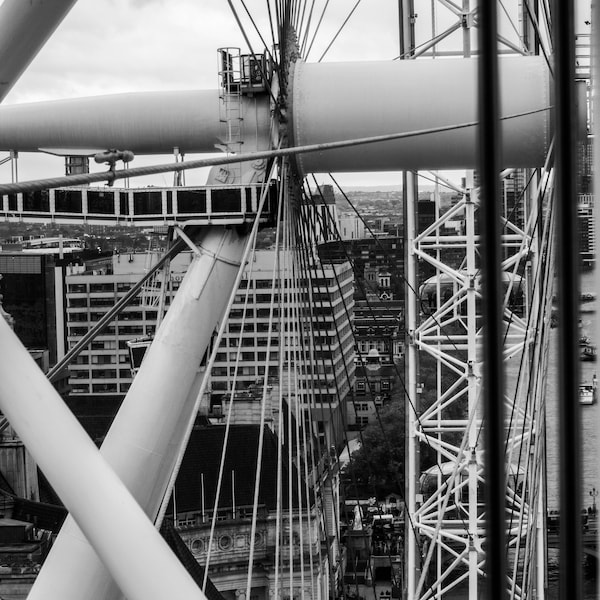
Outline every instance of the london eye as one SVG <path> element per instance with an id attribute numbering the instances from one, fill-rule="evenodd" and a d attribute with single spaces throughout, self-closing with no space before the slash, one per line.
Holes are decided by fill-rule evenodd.
<path id="1" fill-rule="evenodd" d="M 277 382 L 280 421 L 275 429 L 287 442 L 289 455 L 279 457 L 278 471 L 288 473 L 288 510 L 278 514 L 277 535 L 305 546 L 296 563 L 277 540 L 272 578 L 260 594 L 308 598 L 350 596 L 341 568 L 338 453 L 345 444 L 345 404 L 354 402 L 355 369 L 368 364 L 348 329 L 354 302 L 341 262 L 324 267 L 317 247 L 340 234 L 323 197 L 324 184 L 344 196 L 339 173 L 396 173 L 402 190 L 404 273 L 393 273 L 404 292 L 404 360 L 401 372 L 406 448 L 402 493 L 405 509 L 401 568 L 392 569 L 394 584 L 408 598 L 443 598 L 461 589 L 470 597 L 543 598 L 546 590 L 545 401 L 554 275 L 558 267 L 563 357 L 562 395 L 577 389 L 576 315 L 568 299 L 576 288 L 572 254 L 556 245 L 573 243 L 572 208 L 564 201 L 576 183 L 572 149 L 586 140 L 576 138 L 576 89 L 583 90 L 583 119 L 591 103 L 589 62 L 575 69 L 573 7 L 541 0 L 483 5 L 468 1 L 398 2 L 390 25 L 393 53 L 364 60 L 366 40 L 353 33 L 354 56 L 330 55 L 349 24 L 374 8 L 366 2 L 335 9 L 326 2 L 275 1 L 251 9 L 243 2 L 229 1 L 229 24 L 238 27 L 243 43 L 231 46 L 226 33 L 212 57 L 215 87 L 202 90 L 133 92 L 0 105 L 0 150 L 9 154 L 13 179 L 0 184 L 0 216 L 7 222 L 165 227 L 169 233 L 168 251 L 139 287 L 154 285 L 157 299 L 166 289 L 156 282 L 183 249 L 191 255 L 189 268 L 168 307 L 161 299 L 156 331 L 101 448 L 97 449 L 64 405 L 49 381 L 101 331 L 76 341 L 48 377 L 34 368 L 26 350 L 1 318 L 0 407 L 70 512 L 28 598 L 130 598 L 199 597 L 198 588 L 158 534 L 220 348 L 230 345 L 231 379 L 243 378 L 243 347 L 227 324 L 238 318 L 240 333 L 258 315 L 258 291 L 251 297 L 259 230 L 273 228 L 275 253 L 265 319 L 270 334 L 257 372 L 261 453 L 272 385 Z M 0 31 L 12 33 L 0 47 L 3 98 L 68 15 L 75 1 L 24 3 L 7 0 L 0 6 Z M 15 176 L 18 162 L 38 153 L 60 157 L 67 171 L 22 182 Z M 256 596 L 253 579 L 261 471 L 257 460 L 245 598 Z M 562 447 L 569 448 L 576 434 L 577 406 L 565 408 Z M 434 182 L 428 223 L 419 221 L 419 185 Z M 138 177 L 172 175 L 173 185 L 138 186 Z M 579 521 L 577 493 L 561 498 L 564 512 Z M 235 381 L 226 386 L 224 410 L 232 413 L 238 391 Z M 185 185 L 198 169 L 207 174 L 204 184 Z M 442 204 L 440 186 L 455 194 L 451 207 Z M 333 343 L 338 357 L 328 365 L 322 357 Z M 328 280 L 340 288 L 332 298 L 321 289 Z M 564 475 L 578 481 L 576 467 Z M 565 450 L 565 465 L 577 457 Z M 578 553 L 560 559 L 577 563 Z"/>

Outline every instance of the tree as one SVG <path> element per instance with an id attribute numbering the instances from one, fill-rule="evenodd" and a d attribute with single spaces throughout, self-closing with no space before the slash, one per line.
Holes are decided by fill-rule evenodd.
<path id="1" fill-rule="evenodd" d="M 346 496 L 351 497 L 366 497 L 375 496 L 379 501 L 391 493 L 402 494 L 404 486 L 404 460 L 405 456 L 404 443 L 404 406 L 402 402 L 392 401 L 379 410 L 379 416 L 378 420 L 366 426 L 361 435 L 361 447 L 353 453 L 349 462 L 344 468 L 342 476 L 346 483 Z"/>
<path id="2" fill-rule="evenodd" d="M 404 386 L 395 382 L 391 395 L 393 399 L 380 410 L 378 419 L 365 427 L 360 438 L 361 446 L 359 450 L 355 451 L 342 473 L 346 488 L 346 495 L 351 498 L 365 498 L 374 496 L 380 501 L 389 493 L 404 494 L 405 457 L 405 414 L 407 398 Z M 423 391 L 419 398 L 421 410 L 431 405 L 437 392 L 437 362 L 425 352 L 420 354 L 420 381 L 423 386 Z M 438 461 L 435 450 L 430 444 L 423 442 L 420 446 L 420 468 L 422 473 Z M 443 411 L 446 418 L 459 418 L 466 413 L 466 396 Z M 446 367 L 441 367 L 442 389 L 448 389 L 454 382 L 457 376 L 454 371 Z M 461 434 L 457 433 L 447 438 L 456 444 L 460 444 Z M 399 363 L 399 371 L 403 370 L 403 365 Z"/>

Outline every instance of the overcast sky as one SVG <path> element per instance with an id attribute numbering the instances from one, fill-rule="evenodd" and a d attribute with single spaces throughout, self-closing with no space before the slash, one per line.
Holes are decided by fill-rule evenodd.
<path id="1" fill-rule="evenodd" d="M 5 104 L 133 91 L 217 88 L 217 48 L 227 46 L 247 47 L 228 3 L 223 0 L 79 0 L 6 98 Z M 399 56 L 397 3 L 389 0 L 362 0 L 323 60 L 389 60 Z M 355 4 L 355 0 L 331 0 L 308 59 L 314 61 L 319 59 Z M 44 165 L 24 155 L 19 165 L 20 180 L 63 174 L 63 159 L 55 159 Z M 268 46 L 272 43 L 266 0 L 244 0 Z M 431 37 L 432 19 L 428 13 L 430 1 L 417 0 L 417 38 L 423 41 Z M 344 183 L 396 183 L 398 175 L 382 174 L 370 177 L 362 175 L 343 176 Z M 254 50 L 260 53 L 262 45 L 239 0 L 234 0 Z M 437 31 L 442 30 L 449 21 L 445 9 L 440 8 L 436 17 Z M 446 47 L 460 47 L 460 32 L 448 40 Z M 10 180 L 10 171 L 6 165 L 0 168 L 0 179 Z M 317 0 L 314 23 L 325 1 Z M 151 157 L 150 162 L 168 162 L 169 157 Z M 171 176 L 165 175 L 156 184 L 170 184 Z M 140 156 L 131 165 L 148 164 Z M 194 176 L 187 174 L 189 184 Z"/>
<path id="2" fill-rule="evenodd" d="M 79 0 L 7 98 L 7 102 L 19 102 L 42 99 L 138 90 L 212 88 L 217 86 L 217 48 L 225 46 L 247 47 L 227 0 Z M 327 55 L 327 60 L 388 59 L 398 55 L 397 10 L 389 0 L 363 0 Z M 348 0 L 330 0 L 330 4 L 311 53 L 311 58 L 317 61 L 355 2 Z M 268 46 L 272 43 L 265 0 L 245 0 Z M 259 52 L 262 46 L 239 0 L 232 2 L 239 13 L 254 49 Z"/>

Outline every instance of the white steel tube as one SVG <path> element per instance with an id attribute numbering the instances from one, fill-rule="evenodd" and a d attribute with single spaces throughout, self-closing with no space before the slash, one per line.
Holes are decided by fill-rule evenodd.
<path id="1" fill-rule="evenodd" d="M 477 122 L 476 83 L 476 61 L 472 59 L 445 59 L 441 60 L 332 63 L 295 63 L 292 80 L 289 135 L 291 146 L 310 145 Z M 0 107 L 0 150 L 35 151 L 42 149 L 65 153 L 77 149 L 92 152 L 109 148 L 125 149 L 141 154 L 170 154 L 175 146 L 183 153 L 214 152 L 220 136 L 219 90 L 201 91 L 147 92 L 5 106 Z M 477 160 L 475 126 L 368 145 L 303 154 L 297 160 L 301 173 L 474 168 Z M 548 68 L 541 57 L 506 57 L 501 62 L 502 115 L 529 114 L 505 121 L 503 126 L 504 166 L 537 166 L 543 164 L 550 138 Z M 256 148 L 269 148 L 270 114 L 268 95 L 242 96 L 242 115 L 245 131 L 257 136 Z M 456 87 L 459 93 L 448 92 Z"/>
<path id="2" fill-rule="evenodd" d="M 29 0 L 25 2 L 21 0 L 5 0 L 0 5 L 0 73 L 0 101 L 3 99 L 75 3 L 76 0 Z"/>
<path id="3" fill-rule="evenodd" d="M 169 548 L 123 484 L 101 455 L 4 319 L 0 318 L 0 408 L 24 443 L 94 547 L 126 596 L 131 600 L 163 600 L 167 598 L 205 598 L 202 593 Z M 46 598 L 63 598 L 48 588 Z M 66 575 L 71 579 L 77 579 L 80 573 L 72 570 Z"/>
<path id="4" fill-rule="evenodd" d="M 412 60 L 379 62 L 317 63 L 295 62 L 292 84 L 291 137 L 293 146 L 372 136 L 393 132 L 401 132 L 477 122 L 477 96 L 476 59 Z M 477 160 L 476 126 L 369 145 L 368 149 L 355 147 L 300 155 L 297 161 L 301 173 L 382 171 L 399 170 L 475 168 Z M 537 166 L 543 164 L 550 138 L 549 83 L 548 69 L 541 56 L 504 58 L 501 62 L 501 104 L 503 117 L 538 110 L 542 112 L 504 121 L 502 125 L 504 166 Z"/>
<path id="5" fill-rule="evenodd" d="M 417 437 L 419 402 L 419 395 L 417 389 L 417 364 L 418 352 L 414 337 L 418 323 L 416 290 L 418 290 L 418 276 L 416 267 L 417 261 L 413 250 L 417 233 L 416 217 L 415 213 L 416 205 L 415 177 L 410 173 L 406 173 L 403 180 L 405 184 L 404 199 L 405 228 L 404 235 L 406 275 L 407 285 L 405 289 L 406 334 L 407 340 L 405 366 L 406 387 L 409 401 L 406 405 L 406 439 L 407 471 L 405 487 L 406 491 L 406 508 L 408 515 L 405 522 L 406 554 L 406 596 L 408 600 L 414 600 L 416 588 L 420 575 L 420 535 L 418 517 L 416 513 L 418 508 L 416 500 L 420 470 L 419 441 Z"/>
<path id="6" fill-rule="evenodd" d="M 466 375 L 467 397 L 467 413 L 469 421 L 464 435 L 468 438 L 467 449 L 470 456 L 467 469 L 468 477 L 468 530 L 471 537 L 468 547 L 469 591 L 469 600 L 476 600 L 479 592 L 478 570 L 479 552 L 481 542 L 479 530 L 478 503 L 478 478 L 479 468 L 476 458 L 476 452 L 480 443 L 478 436 L 481 429 L 477 427 L 479 414 L 480 376 L 481 359 L 478 355 L 481 341 L 478 337 L 478 318 L 477 295 L 474 286 L 469 286 L 467 290 L 466 306 L 467 312 L 466 318 L 467 336 L 467 364 L 478 368 L 471 368 Z M 468 240 L 466 250 L 466 266 L 467 276 L 474 278 L 477 271 L 477 249 L 479 245 L 475 240 L 476 209 L 472 189 L 465 199 L 465 224 Z M 481 535 L 486 536 L 484 530 Z"/>
<path id="7" fill-rule="evenodd" d="M 170 154 L 175 146 L 182 154 L 219 152 L 215 145 L 221 143 L 220 102 L 218 90 L 143 92 L 0 106 L 0 148 L 8 150 L 31 151 L 46 150 L 59 153 L 78 150 L 93 153 L 111 148 L 131 151 L 137 154 Z M 241 114 L 246 132 L 258 137 L 257 148 L 266 149 L 270 147 L 269 131 L 270 113 L 268 98 L 264 96 L 244 97 L 241 101 Z"/>
<path id="8" fill-rule="evenodd" d="M 243 252 L 244 240 L 232 230 L 215 227 L 204 229 L 200 241 L 202 254 L 195 257 L 164 319 L 118 414 L 101 448 L 101 453 L 152 520 L 156 517 L 195 404 L 196 394 L 190 392 L 202 358 L 217 323 L 222 318 L 226 303 L 222 300 L 228 297 L 233 287 Z M 73 520 L 68 517 L 33 587 L 29 600 L 40 600 L 55 597 L 66 600 L 119 598 L 119 593 L 110 576 Z"/>

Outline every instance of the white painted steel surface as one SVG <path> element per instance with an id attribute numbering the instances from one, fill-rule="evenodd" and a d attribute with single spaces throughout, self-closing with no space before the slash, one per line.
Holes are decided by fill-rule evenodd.
<path id="1" fill-rule="evenodd" d="M 194 259 L 164 319 L 118 414 L 101 448 L 102 455 L 147 514 L 154 520 L 159 509 L 195 404 L 196 395 L 190 392 L 202 358 L 218 321 L 223 318 L 227 298 L 232 290 L 243 252 L 244 240 L 231 229 L 213 227 L 203 231 L 199 240 L 203 254 Z M 75 522 L 69 518 L 65 523 L 47 559 L 29 596 L 30 600 L 57 598 L 64 600 L 120 598 L 120 593 L 109 574 L 92 548 Z M 164 597 L 178 597 L 174 594 Z"/>
<path id="2" fill-rule="evenodd" d="M 429 60 L 345 63 L 295 63 L 292 79 L 290 145 L 307 145 L 472 123 L 476 121 L 476 63 L 474 59 Z M 174 146 L 184 153 L 214 152 L 219 139 L 219 91 L 148 92 L 66 100 L 0 107 L 0 150 L 34 151 L 40 149 L 63 150 L 103 150 L 107 148 L 127 149 L 139 154 L 171 153 Z M 477 157 L 475 126 L 368 145 L 368 152 L 363 146 L 303 154 L 297 161 L 302 173 L 386 171 L 405 169 L 437 169 L 474 168 Z M 550 137 L 549 112 L 549 80 L 547 68 L 542 59 L 534 56 L 504 58 L 501 62 L 503 115 L 512 115 L 539 110 L 543 111 L 504 121 L 504 167 L 543 165 Z M 258 149 L 269 148 L 270 109 L 267 95 L 242 98 L 245 144 L 256 136 Z"/>
<path id="3" fill-rule="evenodd" d="M 0 5 L 0 55 L 2 59 L 0 63 L 0 101 L 4 98 L 33 59 L 58 26 L 77 0 L 5 0 Z"/>
<path id="4" fill-rule="evenodd" d="M 7 150 L 32 151 L 47 149 L 54 151 L 85 150 L 92 152 L 113 148 L 132 151 L 137 154 L 170 154 L 176 146 L 181 153 L 219 153 L 215 145 L 220 143 L 219 91 L 215 90 L 192 91 L 143 92 L 0 106 L 0 148 Z M 243 97 L 242 114 L 247 143 L 258 135 L 257 149 L 268 149 L 270 145 L 269 135 L 270 117 L 268 98 L 264 96 Z"/>
<path id="5" fill-rule="evenodd" d="M 452 59 L 374 62 L 324 63 L 295 63 L 292 82 L 292 145 L 312 144 L 401 132 L 406 132 L 475 122 L 477 118 L 477 98 L 476 59 Z M 394 170 L 475 168 L 477 161 L 477 137 L 475 126 L 370 145 L 367 150 L 363 146 L 302 155 L 298 160 L 301 173 L 387 171 Z M 548 69 L 541 57 L 507 57 L 501 60 L 501 113 L 506 116 L 550 107 Z M 549 110 L 505 121 L 502 128 L 504 166 L 543 166 L 550 137 Z"/>
<path id="6" fill-rule="evenodd" d="M 205 598 L 195 583 L 171 551 L 120 479 L 97 449 L 4 319 L 0 318 L 0 408 L 16 431 L 71 513 L 129 600 L 163 600 L 167 598 Z M 46 598 L 65 598 L 56 587 L 46 587 Z M 71 581 L 79 579 L 80 573 L 72 568 L 62 574 Z M 75 553 L 68 558 L 72 566 L 81 548 L 74 546 Z"/>

